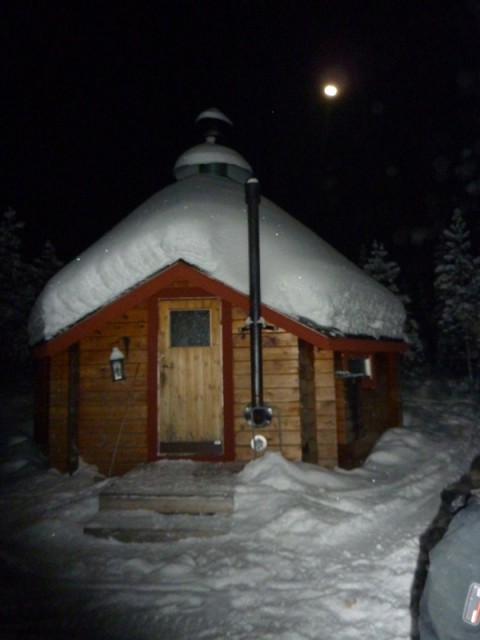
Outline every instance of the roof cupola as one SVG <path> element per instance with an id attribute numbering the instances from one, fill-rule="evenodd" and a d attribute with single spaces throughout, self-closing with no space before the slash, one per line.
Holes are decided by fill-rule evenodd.
<path id="1" fill-rule="evenodd" d="M 196 125 L 202 132 L 205 142 L 188 149 L 178 159 L 174 168 L 174 175 L 178 181 L 196 174 L 205 173 L 226 177 L 242 184 L 253 175 L 251 166 L 239 153 L 228 147 L 218 144 L 217 141 L 223 139 L 228 131 L 233 125 L 230 119 L 216 108 L 211 108 L 202 112 L 196 119 Z"/>

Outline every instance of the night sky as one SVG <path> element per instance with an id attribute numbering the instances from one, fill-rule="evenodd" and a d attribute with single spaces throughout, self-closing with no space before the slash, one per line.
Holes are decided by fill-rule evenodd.
<path id="1" fill-rule="evenodd" d="M 2 171 L 0 207 L 13 207 L 26 223 L 25 244 L 32 252 L 49 238 L 63 260 L 69 261 L 150 196 L 173 181 L 172 168 L 181 152 L 200 141 L 194 126 L 195 117 L 206 108 L 217 107 L 235 123 L 229 143 L 251 163 L 263 193 L 355 261 L 362 243 L 383 240 L 398 261 L 412 260 L 412 249 L 420 256 L 448 219 L 453 205 L 453 167 L 462 149 L 478 144 L 478 115 L 480 30 L 474 2 L 451 0 L 182 1 L 168 2 L 136 0 L 118 2 L 12 0 L 0 7 L 0 35 L 2 42 Z M 334 78 L 343 89 L 336 101 L 325 101 L 320 92 L 321 82 Z"/>

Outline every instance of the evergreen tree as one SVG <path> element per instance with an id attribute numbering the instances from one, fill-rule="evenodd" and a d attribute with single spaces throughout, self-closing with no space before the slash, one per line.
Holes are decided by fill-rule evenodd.
<path id="1" fill-rule="evenodd" d="M 23 368 L 29 359 L 28 333 L 28 318 L 35 299 L 47 280 L 61 265 L 50 243 L 46 243 L 41 256 L 32 262 L 25 261 L 22 255 L 22 243 L 21 234 L 24 224 L 18 220 L 16 212 L 10 208 L 4 214 L 0 222 L 0 372 L 4 377 L 9 376 Z"/>
<path id="2" fill-rule="evenodd" d="M 457 208 L 453 214 L 451 225 L 443 232 L 442 248 L 435 271 L 436 277 L 434 283 L 437 307 L 436 312 L 438 331 L 437 345 L 439 365 L 449 373 L 458 374 L 468 373 L 468 377 L 473 381 L 478 355 L 479 332 L 478 324 L 480 305 L 480 295 L 479 260 L 472 255 L 470 235 L 461 209 Z"/>
<path id="3" fill-rule="evenodd" d="M 54 248 L 50 241 L 46 241 L 41 253 L 33 262 L 32 269 L 34 278 L 35 292 L 35 299 L 45 284 L 50 278 L 55 273 L 61 268 L 62 263 L 57 256 Z"/>
<path id="4" fill-rule="evenodd" d="M 2 363 L 2 368 L 10 369 L 13 363 L 25 361 L 28 355 L 26 328 L 24 320 L 33 302 L 33 290 L 31 285 L 30 272 L 22 260 L 20 231 L 23 227 L 23 223 L 17 220 L 16 212 L 12 209 L 7 209 L 0 223 L 0 348 Z"/>
<path id="5" fill-rule="evenodd" d="M 363 257 L 362 264 L 363 269 L 373 278 L 398 297 L 404 305 L 406 312 L 406 320 L 404 329 L 406 339 L 409 345 L 409 350 L 405 356 L 404 360 L 406 373 L 413 376 L 420 372 L 425 360 L 423 344 L 420 337 L 418 324 L 415 319 L 411 310 L 411 302 L 410 297 L 406 294 L 401 292 L 398 283 L 401 271 L 400 266 L 394 261 L 390 259 L 388 253 L 383 244 L 375 240 L 369 254 Z"/>
<path id="6" fill-rule="evenodd" d="M 393 293 L 399 296 L 399 290 L 397 282 L 400 272 L 400 267 L 395 261 L 389 260 L 388 252 L 382 243 L 374 240 L 369 254 L 365 257 L 362 265 L 364 270 L 372 277 L 379 282 Z M 404 300 L 408 301 L 408 296 L 400 296 L 403 302 Z"/>

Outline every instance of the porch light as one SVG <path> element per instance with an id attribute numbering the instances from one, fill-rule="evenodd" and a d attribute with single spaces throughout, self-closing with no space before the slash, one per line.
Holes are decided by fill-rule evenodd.
<path id="1" fill-rule="evenodd" d="M 118 347 L 113 347 L 110 357 L 110 361 L 112 380 L 114 382 L 120 381 L 126 379 L 124 363 L 125 357 Z"/>

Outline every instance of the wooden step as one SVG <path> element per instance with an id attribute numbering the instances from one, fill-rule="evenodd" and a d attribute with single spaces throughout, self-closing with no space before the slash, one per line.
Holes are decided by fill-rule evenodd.
<path id="1" fill-rule="evenodd" d="M 155 495 L 111 493 L 99 495 L 99 511 L 117 510 L 148 510 L 165 514 L 202 514 L 231 513 L 233 509 L 233 494 L 225 493 L 221 495 L 203 495 L 199 494 L 187 495 Z"/>
<path id="2" fill-rule="evenodd" d="M 233 509 L 233 499 L 236 473 L 241 467 L 222 464 L 200 463 L 190 461 L 162 462 L 141 465 L 123 476 L 113 479 L 99 494 L 99 511 L 112 510 L 136 510 L 140 509 L 169 514 L 176 513 L 198 514 L 231 513 Z"/>
<path id="3" fill-rule="evenodd" d="M 188 537 L 210 537 L 227 533 L 230 528 L 230 515 L 233 511 L 236 474 L 242 467 L 238 465 L 203 463 L 195 463 L 191 461 L 166 461 L 139 466 L 123 476 L 110 480 L 99 494 L 99 513 L 83 527 L 85 533 L 96 537 L 113 538 L 125 542 L 155 542 L 173 540 Z"/>
<path id="4" fill-rule="evenodd" d="M 100 538 L 112 538 L 122 542 L 136 542 L 140 543 L 173 541 L 188 537 L 202 538 L 223 535 L 230 531 L 230 517 L 223 515 L 208 516 L 196 515 L 166 515 L 142 511 L 122 511 L 102 511 L 84 526 L 84 533 Z"/>

